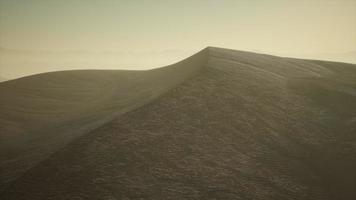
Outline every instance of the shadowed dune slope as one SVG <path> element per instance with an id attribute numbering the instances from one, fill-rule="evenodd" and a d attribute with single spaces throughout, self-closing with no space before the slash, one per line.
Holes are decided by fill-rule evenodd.
<path id="1" fill-rule="evenodd" d="M 10 181 L 14 179 L 46 157 L 79 136 L 109 121 L 114 117 L 138 107 L 150 101 L 191 76 L 203 66 L 206 59 L 206 52 L 202 51 L 193 57 L 168 67 L 145 71 L 112 71 L 92 70 L 55 72 L 36 75 L 5 82 L 0 84 L 0 170 L 1 176 L 0 189 Z"/>
<path id="2" fill-rule="evenodd" d="M 9 186 L 0 196 L 4 199 L 175 199 L 250 199 L 272 200 L 297 199 L 347 200 L 356 198 L 356 66 L 350 64 L 285 58 L 217 48 L 209 48 L 203 51 L 206 55 L 206 62 L 194 74 L 179 85 L 177 81 L 158 98 L 145 104 L 141 102 L 136 107 L 74 141 L 28 171 Z M 173 71 L 168 67 L 162 69 L 160 78 L 167 76 L 161 83 L 177 76 L 179 70 Z M 136 88 L 158 87 L 157 79 L 153 78 Z M 118 110 L 114 107 L 101 107 L 96 110 Z M 120 98 L 125 98 L 118 93 L 112 92 Z"/>

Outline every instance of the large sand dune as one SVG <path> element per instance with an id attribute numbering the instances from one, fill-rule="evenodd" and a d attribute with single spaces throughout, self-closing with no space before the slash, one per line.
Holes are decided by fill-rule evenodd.
<path id="1" fill-rule="evenodd" d="M 201 67 L 206 58 L 206 52 L 201 52 L 197 55 L 167 68 L 144 71 L 118 71 L 107 70 L 67 71 L 42 74 L 27 77 L 5 82 L 0 84 L 0 131 L 1 135 L 0 148 L 1 186 L 3 187 L 10 181 L 14 179 L 46 157 L 79 136 L 109 121 L 114 117 L 138 107 L 150 101 L 191 76 Z"/>
<path id="2" fill-rule="evenodd" d="M 356 66 L 351 64 L 285 58 L 217 48 L 208 48 L 178 64 L 155 70 L 145 71 L 72 71 L 43 74 L 6 82 L 0 84 L 1 162 L 3 185 L 2 199 L 268 199 L 274 200 L 283 199 L 356 199 Z"/>

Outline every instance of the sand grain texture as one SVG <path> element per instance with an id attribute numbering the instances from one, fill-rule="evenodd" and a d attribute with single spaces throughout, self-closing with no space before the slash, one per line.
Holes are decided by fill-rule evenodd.
<path id="1" fill-rule="evenodd" d="M 127 112 L 117 115 L 94 130 L 70 140 L 70 144 L 61 149 L 53 148 L 53 154 L 32 167 L 6 187 L 0 196 L 4 199 L 259 199 L 267 200 L 292 199 L 348 200 L 356 197 L 356 66 L 351 64 L 284 58 L 260 54 L 216 48 L 207 48 L 180 66 L 171 66 L 152 72 L 142 72 L 142 77 L 148 81 L 133 88 L 143 92 L 136 100 L 128 99 L 125 106 L 133 106 Z M 100 101 L 97 111 L 110 110 L 100 115 L 95 115 L 95 121 L 100 120 L 109 113 L 118 112 L 122 107 L 112 106 L 105 107 Z M 77 118 L 67 120 L 81 128 L 87 123 L 78 124 L 77 119 L 81 121 L 84 115 L 89 116 L 90 112 L 85 112 Z M 120 94 L 115 91 L 111 93 L 117 99 L 128 98 L 127 93 Z M 152 100 L 141 102 L 148 94 L 152 94 Z M 183 70 L 192 60 L 196 62 Z M 101 98 L 106 99 L 108 95 L 102 93 Z M 53 136 L 65 132 L 52 132 Z M 93 77 L 99 76 L 97 72 L 92 72 Z M 133 90 L 131 83 L 126 90 Z M 147 78 L 149 73 L 153 73 L 152 78 Z M 112 105 L 112 98 L 106 103 Z M 131 77 L 125 73 L 122 77 Z M 111 77 L 116 72 L 109 72 Z M 26 78 L 18 81 L 27 82 Z M 48 75 L 38 75 L 44 78 Z M 184 77 L 173 81 L 177 77 Z M 68 98 L 73 95 L 63 96 Z"/>

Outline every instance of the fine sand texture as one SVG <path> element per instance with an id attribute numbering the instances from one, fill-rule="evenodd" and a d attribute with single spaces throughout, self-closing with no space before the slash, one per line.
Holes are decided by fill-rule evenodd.
<path id="1" fill-rule="evenodd" d="M 179 63 L 159 69 L 144 71 L 70 71 L 42 74 L 0 83 L 1 182 L 2 188 L 0 199 L 101 199 L 105 200 L 124 199 L 197 199 L 316 200 L 356 200 L 356 65 L 343 63 L 288 58 L 210 47 Z"/>
<path id="2" fill-rule="evenodd" d="M 1 83 L 0 88 L 0 163 L 1 175 L 0 190 L 23 173 L 51 154 L 83 134 L 92 130 L 114 118 L 114 117 L 138 107 L 156 98 L 166 91 L 193 75 L 202 66 L 206 59 L 206 52 L 200 52 L 198 55 L 166 68 L 144 71 L 123 71 L 101 70 L 67 71 L 48 73 L 31 76 Z"/>

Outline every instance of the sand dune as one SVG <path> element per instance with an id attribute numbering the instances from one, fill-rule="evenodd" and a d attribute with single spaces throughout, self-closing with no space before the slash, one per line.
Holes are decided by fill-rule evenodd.
<path id="1" fill-rule="evenodd" d="M 1 150 L 1 162 L 3 186 L 2 199 L 262 199 L 266 200 L 291 199 L 354 199 L 356 195 L 356 65 L 341 63 L 285 58 L 210 47 L 186 60 L 174 65 L 150 71 L 72 71 L 43 74 L 6 82 L 0 84 L 0 96 Z"/>
<path id="2" fill-rule="evenodd" d="M 172 87 L 193 75 L 202 65 L 205 60 L 205 52 L 201 52 L 197 55 L 167 68 L 144 71 L 118 71 L 106 70 L 68 71 L 40 74 L 6 82 L 0 84 L 0 125 L 1 141 L 0 150 L 1 184 L 2 188 L 10 181 L 14 179 L 43 159 L 66 144 L 84 133 L 97 127 L 112 119 L 116 116 L 143 105 L 160 95 Z"/>

